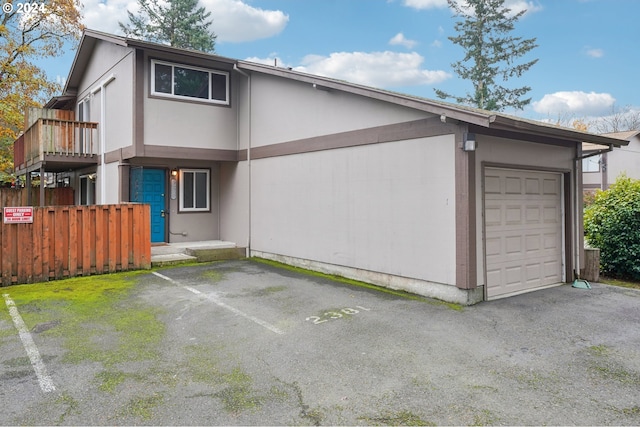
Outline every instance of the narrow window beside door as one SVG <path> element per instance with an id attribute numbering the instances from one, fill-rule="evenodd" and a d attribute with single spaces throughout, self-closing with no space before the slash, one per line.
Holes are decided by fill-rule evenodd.
<path id="1" fill-rule="evenodd" d="M 182 169 L 179 176 L 180 186 L 180 212 L 189 212 L 210 211 L 210 171 L 207 169 Z"/>

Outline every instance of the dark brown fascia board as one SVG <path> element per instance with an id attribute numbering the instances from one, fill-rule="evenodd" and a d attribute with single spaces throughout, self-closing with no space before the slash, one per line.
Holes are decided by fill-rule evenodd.
<path id="1" fill-rule="evenodd" d="M 145 145 L 145 150 L 144 157 L 150 157 L 166 159 L 200 160 L 211 161 L 237 161 L 238 155 L 238 150 L 216 149 L 191 148 L 167 146 Z"/>
<path id="2" fill-rule="evenodd" d="M 242 70 L 262 73 L 315 85 L 320 89 L 325 90 L 333 89 L 396 104 L 441 116 L 445 121 L 451 119 L 488 127 L 493 120 L 493 114 L 456 107 L 452 104 L 442 103 L 426 99 L 420 99 L 409 96 L 351 83 L 277 67 L 239 60 L 236 66 Z"/>
<path id="3" fill-rule="evenodd" d="M 77 91 L 77 86 L 80 77 L 74 78 L 74 74 L 75 70 L 84 68 L 90 58 L 97 41 L 100 40 L 115 44 L 124 47 L 140 48 L 146 50 L 177 54 L 182 56 L 186 56 L 222 62 L 234 65 L 236 61 L 232 59 L 224 57 L 186 49 L 177 48 L 161 44 L 123 37 L 90 29 L 85 29 L 76 52 L 64 89 L 62 93 L 66 95 Z"/>
<path id="4" fill-rule="evenodd" d="M 96 43 L 99 40 L 105 41 L 122 46 L 126 46 L 126 39 L 122 37 L 89 29 L 85 29 L 81 38 L 72 63 L 69 74 L 62 93 L 65 95 L 73 94 L 77 93 L 77 85 L 79 82 L 80 77 L 74 79 L 74 73 L 77 68 L 84 68 L 90 58 Z"/>
<path id="5" fill-rule="evenodd" d="M 628 145 L 629 141 L 611 137 L 604 136 L 556 126 L 510 117 L 503 115 L 496 115 L 494 120 L 490 127 L 497 130 L 501 130 L 519 132 L 527 134 L 533 134 L 558 140 L 572 141 L 575 143 L 580 143 L 584 142 L 602 145 L 619 147 L 623 145 Z"/>
<path id="6" fill-rule="evenodd" d="M 211 61 L 216 61 L 229 64 L 231 66 L 235 65 L 236 60 L 225 57 L 194 50 L 178 48 L 166 45 L 155 43 L 134 39 L 126 39 L 126 45 L 130 47 L 139 48 L 148 51 L 152 51 L 196 58 Z"/>
<path id="7" fill-rule="evenodd" d="M 593 134 L 518 118 L 514 118 L 496 113 L 427 99 L 420 99 L 406 95 L 394 93 L 378 89 L 341 81 L 282 68 L 239 60 L 237 65 L 240 69 L 268 74 L 316 85 L 321 89 L 326 90 L 335 89 L 380 100 L 439 115 L 445 120 L 450 119 L 458 120 L 473 125 L 501 130 L 534 135 L 531 139 L 551 138 L 557 143 L 563 140 L 567 143 L 586 142 L 615 146 L 628 145 L 629 141 L 616 138 Z"/>

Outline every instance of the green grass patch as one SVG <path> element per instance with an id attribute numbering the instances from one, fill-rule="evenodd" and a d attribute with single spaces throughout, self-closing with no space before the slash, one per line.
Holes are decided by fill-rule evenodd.
<path id="1" fill-rule="evenodd" d="M 220 399 L 226 411 L 236 414 L 246 410 L 252 410 L 260 408 L 267 397 L 257 395 L 253 387 L 253 379 L 239 367 L 233 368 L 230 372 L 221 370 L 219 366 L 219 359 L 215 356 L 216 350 L 197 345 L 187 347 L 187 374 L 194 381 L 205 383 L 218 390 L 209 396 Z"/>
<path id="2" fill-rule="evenodd" d="M 374 417 L 361 417 L 358 419 L 367 423 L 367 424 L 379 426 L 383 425 L 394 426 L 435 426 L 436 424 L 422 419 L 417 415 L 409 411 L 401 411 L 396 413 L 387 413 Z"/>
<path id="3" fill-rule="evenodd" d="M 135 416 L 147 420 L 151 419 L 153 416 L 153 409 L 163 403 L 164 399 L 163 395 L 155 392 L 153 395 L 142 397 L 137 397 L 129 401 L 122 413 L 122 415 Z"/>
<path id="4" fill-rule="evenodd" d="M 600 283 L 622 287 L 635 289 L 639 289 L 640 291 L 640 282 L 628 281 L 606 277 L 600 277 Z"/>
<path id="5" fill-rule="evenodd" d="M 237 367 L 223 376 L 226 387 L 213 395 L 221 400 L 226 410 L 231 413 L 238 413 L 245 410 L 251 410 L 259 408 L 262 405 L 264 398 L 255 394 L 252 385 L 253 381 L 250 376 Z"/>
<path id="6" fill-rule="evenodd" d="M 200 276 L 204 279 L 214 282 L 218 282 L 222 280 L 223 280 L 224 276 L 223 272 L 220 271 L 215 269 L 209 269 L 211 270 L 206 270 L 201 273 Z"/>
<path id="7" fill-rule="evenodd" d="M 121 362 L 154 359 L 159 356 L 158 347 L 165 333 L 165 325 L 157 319 L 160 310 L 136 303 L 134 299 L 130 297 L 137 283 L 136 277 L 149 273 L 145 272 L 130 272 L 96 276 L 74 278 L 44 283 L 12 286 L 6 290 L 15 303 L 29 329 L 42 324 L 52 325 L 43 329 L 42 334 L 60 337 L 66 351 L 63 360 L 69 363 L 80 363 L 84 361 L 102 362 L 107 367 Z"/>
<path id="8" fill-rule="evenodd" d="M 80 412 L 78 408 L 78 403 L 75 399 L 65 392 L 64 392 L 56 399 L 56 403 L 64 405 L 66 408 L 64 412 L 60 416 L 58 422 L 59 425 L 64 423 L 66 417 L 72 414 L 79 414 Z"/>
<path id="9" fill-rule="evenodd" d="M 333 275 L 293 266 L 280 262 L 257 257 L 251 257 L 252 261 L 308 276 L 316 277 L 371 290 L 411 300 L 423 302 L 436 305 L 442 305 L 457 311 L 462 311 L 463 307 L 458 304 L 435 300 L 402 291 L 387 288 L 369 283 L 347 278 L 337 275 Z"/>
<path id="10" fill-rule="evenodd" d="M 128 375 L 123 372 L 117 371 L 102 371 L 95 376 L 96 381 L 99 383 L 98 389 L 105 392 L 114 393 L 117 386 L 124 382 Z"/>
<path id="11" fill-rule="evenodd" d="M 475 426 L 481 426 L 494 425 L 498 424 L 500 420 L 491 410 L 483 409 L 478 413 L 474 415 L 474 419 L 473 424 Z"/>
<path id="12" fill-rule="evenodd" d="M 596 346 L 591 346 L 587 349 L 592 355 L 601 357 L 606 356 L 611 353 L 611 348 L 605 345 L 594 345 Z"/>

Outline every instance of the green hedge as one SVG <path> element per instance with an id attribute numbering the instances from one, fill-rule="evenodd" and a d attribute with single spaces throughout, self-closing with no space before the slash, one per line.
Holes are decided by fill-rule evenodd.
<path id="1" fill-rule="evenodd" d="M 622 174 L 607 191 L 597 191 L 593 204 L 586 208 L 584 217 L 585 235 L 588 243 L 593 247 L 600 248 L 601 252 L 601 270 L 603 274 L 612 277 L 640 281 L 640 180 L 631 179 Z"/>

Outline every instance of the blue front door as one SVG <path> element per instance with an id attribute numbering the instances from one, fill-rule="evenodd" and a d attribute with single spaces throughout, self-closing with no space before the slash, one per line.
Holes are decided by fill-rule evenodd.
<path id="1" fill-rule="evenodd" d="M 162 169 L 132 168 L 130 172 L 130 200 L 133 202 L 145 203 L 150 205 L 151 225 L 151 240 L 153 243 L 164 242 L 166 234 L 165 215 L 164 215 L 166 203 L 165 199 L 166 189 L 166 171 Z"/>

